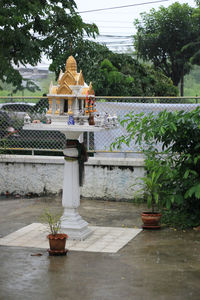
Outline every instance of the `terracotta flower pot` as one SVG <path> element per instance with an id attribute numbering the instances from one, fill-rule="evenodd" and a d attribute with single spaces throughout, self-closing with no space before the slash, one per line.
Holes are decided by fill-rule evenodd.
<path id="1" fill-rule="evenodd" d="M 162 214 L 160 213 L 154 212 L 156 213 L 150 212 L 143 212 L 141 215 L 141 216 L 143 223 L 143 229 L 160 229 L 161 225 L 160 227 L 160 221 Z"/>
<path id="2" fill-rule="evenodd" d="M 66 254 L 68 250 L 66 249 L 65 248 L 66 240 L 68 237 L 68 235 L 67 234 L 63 234 L 59 233 L 61 234 L 55 234 L 57 235 L 50 234 L 47 236 L 49 240 L 50 249 L 48 251 L 50 255 L 64 255 Z"/>

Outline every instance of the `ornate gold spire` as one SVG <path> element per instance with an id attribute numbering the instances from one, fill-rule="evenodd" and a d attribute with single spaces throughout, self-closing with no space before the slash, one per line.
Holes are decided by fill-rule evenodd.
<path id="1" fill-rule="evenodd" d="M 58 81 L 59 85 L 60 83 L 61 79 L 63 75 L 63 71 L 61 69 L 59 74 Z"/>
<path id="2" fill-rule="evenodd" d="M 89 85 L 88 92 L 89 94 L 93 94 L 94 92 L 92 84 L 92 83 L 91 81 Z"/>
<path id="3" fill-rule="evenodd" d="M 78 80 L 78 84 L 80 85 L 84 85 L 84 79 L 83 74 L 81 69 L 80 72 Z"/>
<path id="4" fill-rule="evenodd" d="M 72 55 L 70 56 L 69 57 L 66 62 L 66 71 L 70 71 L 74 76 L 77 74 L 77 65 L 76 61 Z"/>

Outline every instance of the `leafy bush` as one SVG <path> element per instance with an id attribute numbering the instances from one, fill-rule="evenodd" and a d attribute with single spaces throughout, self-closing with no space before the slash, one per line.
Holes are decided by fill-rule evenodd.
<path id="1" fill-rule="evenodd" d="M 162 213 L 162 223 L 166 225 L 181 229 L 185 229 L 193 227 L 197 227 L 199 224 L 200 216 L 200 212 L 196 211 L 195 214 L 191 214 L 190 212 L 180 208 L 176 208 L 176 209 L 167 210 L 163 210 Z"/>
<path id="2" fill-rule="evenodd" d="M 183 218 L 188 225 L 200 223 L 198 218 L 200 207 L 200 108 L 187 112 L 182 111 L 170 112 L 164 111 L 155 115 L 151 112 L 148 116 L 143 113 L 134 115 L 133 113 L 126 115 L 124 120 L 121 121 L 121 125 L 125 126 L 127 131 L 127 135 L 119 137 L 111 146 L 118 147 L 123 143 L 129 145 L 134 138 L 136 144 L 140 145 L 146 156 L 146 161 L 147 176 L 153 172 L 160 174 L 159 178 L 159 182 L 162 187 L 161 197 L 163 206 L 172 210 L 178 210 L 180 215 L 187 215 L 189 219 Z M 162 153 L 158 153 L 157 144 L 162 143 Z"/>

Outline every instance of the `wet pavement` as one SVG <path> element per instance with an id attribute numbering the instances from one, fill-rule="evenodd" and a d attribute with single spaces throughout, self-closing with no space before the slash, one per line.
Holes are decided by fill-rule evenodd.
<path id="1" fill-rule="evenodd" d="M 192 230 L 185 231 L 176 231 L 167 227 L 156 231 L 143 231 L 133 239 L 123 248 L 116 253 L 100 253 L 76 251 L 70 251 L 66 257 L 50 257 L 45 249 L 0 246 L 0 300 L 11 300 L 31 299 L 59 300 L 63 299 L 88 300 L 133 300 L 149 300 L 154 299 L 163 300 L 167 299 L 172 300 L 186 300 L 191 299 L 200 300 L 200 232 Z M 40 222 L 40 217 L 46 207 L 58 212 L 62 211 L 61 198 L 50 198 L 18 199 L 0 199 L 0 236 L 2 237 L 34 222 Z M 140 213 L 143 209 L 130 203 L 81 200 L 80 214 L 93 226 L 104 226 L 136 228 L 141 226 Z M 41 252 L 42 256 L 30 256 Z"/>

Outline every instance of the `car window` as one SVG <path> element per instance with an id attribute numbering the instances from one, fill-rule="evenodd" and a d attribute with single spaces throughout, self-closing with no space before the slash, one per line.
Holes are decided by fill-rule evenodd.
<path id="1" fill-rule="evenodd" d="M 2 105 L 1 109 L 3 110 L 12 111 L 20 112 L 29 111 L 31 110 L 31 106 L 27 104 L 5 104 L 7 105 Z"/>

